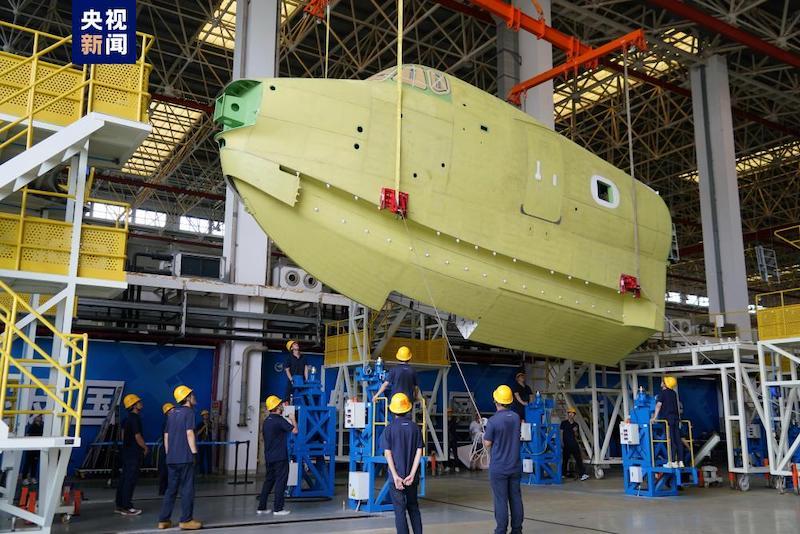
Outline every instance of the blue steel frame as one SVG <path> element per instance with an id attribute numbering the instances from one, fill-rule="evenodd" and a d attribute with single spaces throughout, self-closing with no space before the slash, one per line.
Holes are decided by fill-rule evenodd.
<path id="1" fill-rule="evenodd" d="M 374 370 L 368 367 L 357 368 L 355 374 L 355 382 L 364 383 L 367 402 L 367 423 L 364 429 L 351 428 L 349 436 L 350 457 L 349 472 L 360 471 L 369 473 L 369 497 L 365 502 L 348 498 L 349 509 L 358 509 L 371 513 L 393 511 L 389 492 L 391 481 L 389 477 L 387 462 L 384 455 L 384 451 L 380 446 L 380 438 L 391 415 L 388 411 L 388 398 L 382 397 L 373 403 L 372 399 L 384 381 L 384 372 L 381 359 L 378 359 Z M 419 479 L 418 494 L 423 497 L 426 493 L 426 476 L 427 456 L 423 455 L 419 469 Z M 380 481 L 378 476 L 383 476 L 384 480 Z"/>
<path id="2" fill-rule="evenodd" d="M 622 455 L 625 493 L 632 496 L 651 497 L 678 496 L 678 486 L 698 485 L 698 476 L 696 467 L 672 468 L 662 467 L 668 462 L 667 435 L 666 425 L 658 422 L 651 423 L 651 419 L 656 403 L 655 399 L 640 391 L 634 402 L 634 407 L 630 415 L 630 422 L 638 425 L 639 445 L 622 445 Z M 643 482 L 638 483 L 630 481 L 630 468 L 633 466 L 641 467 Z M 688 481 L 684 481 L 684 475 L 688 477 Z"/>
<path id="3" fill-rule="evenodd" d="M 533 402 L 528 403 L 525 410 L 525 422 L 531 423 L 531 440 L 521 442 L 520 455 L 522 460 L 533 460 L 533 473 L 523 473 L 521 483 L 529 485 L 543 485 L 562 484 L 562 446 L 559 424 L 551 423 L 550 417 L 555 402 L 551 399 L 545 399 L 537 392 Z"/>
<path id="4" fill-rule="evenodd" d="M 323 497 L 332 498 L 334 494 L 336 439 L 336 408 L 326 405 L 324 392 L 316 372 L 312 369 L 307 382 L 301 377 L 294 377 L 292 399 L 292 403 L 295 407 L 299 434 L 291 434 L 288 443 L 290 460 L 298 463 L 298 484 L 290 488 L 289 496 L 294 497 Z"/>

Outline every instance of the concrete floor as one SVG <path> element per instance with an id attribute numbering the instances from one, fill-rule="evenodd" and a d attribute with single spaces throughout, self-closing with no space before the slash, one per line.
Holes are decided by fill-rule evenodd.
<path id="1" fill-rule="evenodd" d="M 748 493 L 722 488 L 689 488 L 676 498 L 650 499 L 623 496 L 619 472 L 612 472 L 606 479 L 583 482 L 568 481 L 561 486 L 539 487 L 523 487 L 525 514 L 524 532 L 546 532 L 550 534 L 633 533 L 659 534 L 673 532 L 707 534 L 787 533 L 800 531 L 800 502 L 794 494 L 781 495 L 754 480 Z M 394 532 L 392 514 L 368 514 L 343 510 L 344 485 L 337 485 L 337 495 L 333 500 L 318 502 L 288 502 L 292 515 L 279 519 L 255 514 L 257 492 L 261 485 L 233 486 L 226 482 L 202 482 L 198 483 L 195 516 L 206 523 L 207 531 L 240 534 L 260 533 L 268 523 L 270 532 L 308 534 L 312 532 L 381 534 Z M 428 479 L 428 496 L 422 500 L 422 515 L 426 531 L 440 533 L 492 532 L 494 527 L 491 496 L 486 473 L 462 473 Z M 141 516 L 128 518 L 113 514 L 113 490 L 87 485 L 84 489 L 87 498 L 80 517 L 74 517 L 69 524 L 55 526 L 54 533 L 159 532 L 155 529 L 160 501 L 151 480 L 146 480 L 137 488 L 135 504 L 145 510 Z"/>

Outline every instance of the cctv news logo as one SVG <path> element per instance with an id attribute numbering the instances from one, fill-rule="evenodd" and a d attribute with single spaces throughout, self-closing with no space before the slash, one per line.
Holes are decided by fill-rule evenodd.
<path id="1" fill-rule="evenodd" d="M 73 0 L 72 25 L 72 44 L 73 64 L 114 64 L 135 63 L 137 54 L 136 26 L 135 21 L 135 0 Z"/>

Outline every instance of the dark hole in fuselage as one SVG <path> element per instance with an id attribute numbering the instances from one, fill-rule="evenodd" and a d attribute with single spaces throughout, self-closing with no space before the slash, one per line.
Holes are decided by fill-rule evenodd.
<path id="1" fill-rule="evenodd" d="M 611 188 L 609 184 L 604 183 L 598 180 L 596 183 L 597 190 L 597 194 L 598 198 L 606 202 L 611 202 Z"/>
<path id="2" fill-rule="evenodd" d="M 484 125 L 481 125 L 480 127 L 482 131 L 487 132 L 488 132 L 488 126 Z"/>

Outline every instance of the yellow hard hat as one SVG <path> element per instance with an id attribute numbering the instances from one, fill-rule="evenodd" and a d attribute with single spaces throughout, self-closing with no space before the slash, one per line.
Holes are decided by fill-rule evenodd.
<path id="1" fill-rule="evenodd" d="M 167 402 L 162 405 L 162 414 L 166 414 L 171 410 L 175 408 L 174 404 Z"/>
<path id="2" fill-rule="evenodd" d="M 407 395 L 403 393 L 397 393 L 392 396 L 389 408 L 390 411 L 395 414 L 403 414 L 411 410 L 412 406 Z"/>
<path id="3" fill-rule="evenodd" d="M 412 354 L 410 349 L 405 346 L 401 346 L 397 351 L 396 355 L 396 359 L 403 362 L 408 361 L 412 358 Z"/>
<path id="4" fill-rule="evenodd" d="M 505 385 L 501 385 L 493 391 L 493 398 L 498 404 L 507 405 L 511 404 L 513 400 L 512 392 L 509 386 Z"/>
<path id="5" fill-rule="evenodd" d="M 568 415 L 570 413 L 576 414 L 577 412 L 575 408 L 573 407 L 569 407 L 567 410 Z"/>
<path id="6" fill-rule="evenodd" d="M 184 401 L 193 391 L 192 389 L 185 385 L 179 385 L 174 389 L 173 394 L 174 398 L 177 403 L 182 404 Z"/>
<path id="7" fill-rule="evenodd" d="M 265 403 L 266 408 L 269 412 L 273 410 L 282 402 L 280 398 L 274 395 L 267 396 Z"/>
<path id="8" fill-rule="evenodd" d="M 292 346 L 296 343 L 298 343 L 294 340 L 288 340 L 286 344 L 286 349 L 291 352 L 292 348 Z"/>
<path id="9" fill-rule="evenodd" d="M 665 376 L 663 379 L 665 385 L 670 389 L 674 389 L 677 385 L 677 381 L 675 377 L 671 376 Z"/>
<path id="10" fill-rule="evenodd" d="M 129 394 L 124 397 L 123 402 L 125 409 L 129 409 L 137 403 L 141 401 L 141 399 L 138 395 L 134 394 Z"/>

